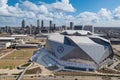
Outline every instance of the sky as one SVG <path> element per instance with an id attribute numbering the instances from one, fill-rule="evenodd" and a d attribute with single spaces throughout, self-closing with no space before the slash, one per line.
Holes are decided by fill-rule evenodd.
<path id="1" fill-rule="evenodd" d="M 40 20 L 44 20 L 45 25 L 47 26 L 49 25 L 49 21 L 52 20 L 53 22 L 54 23 L 59 26 L 62 25 L 70 25 L 68 24 L 72 21 L 76 25 L 90 25 L 104 27 L 120 27 L 120 0 L 0 0 L 0 26 L 11 26 L 15 27 L 16 26 L 20 27 L 21 25 L 21 21 L 24 19 L 26 23 L 26 25 L 30 25 L 31 24 L 36 26 L 38 18 Z"/>

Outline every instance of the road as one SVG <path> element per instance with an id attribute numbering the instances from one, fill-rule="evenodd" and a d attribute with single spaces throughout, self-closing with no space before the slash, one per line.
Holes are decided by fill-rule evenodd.
<path id="1" fill-rule="evenodd" d="M 33 63 L 32 63 L 27 67 L 26 67 L 22 73 L 18 76 L 16 80 L 22 80 L 23 77 L 26 71 L 30 68 Z"/>

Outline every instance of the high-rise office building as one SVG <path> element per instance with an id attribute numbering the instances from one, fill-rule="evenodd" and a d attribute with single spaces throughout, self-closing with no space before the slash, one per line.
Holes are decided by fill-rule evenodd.
<path id="1" fill-rule="evenodd" d="M 53 24 L 53 27 L 56 28 L 56 24 Z"/>
<path id="2" fill-rule="evenodd" d="M 25 20 L 23 18 L 21 25 L 22 28 L 25 28 Z"/>
<path id="3" fill-rule="evenodd" d="M 74 23 L 72 22 L 70 22 L 70 30 L 73 30 L 74 28 Z"/>
<path id="4" fill-rule="evenodd" d="M 56 24 L 53 24 L 53 29 L 52 27 L 53 31 L 56 31 Z"/>
<path id="5" fill-rule="evenodd" d="M 83 25 L 75 25 L 74 28 L 74 30 L 82 30 L 83 29 Z"/>
<path id="6" fill-rule="evenodd" d="M 32 24 L 30 24 L 29 30 L 30 36 L 32 33 Z"/>
<path id="7" fill-rule="evenodd" d="M 52 27 L 52 21 L 50 19 L 50 27 Z"/>
<path id="8" fill-rule="evenodd" d="M 49 28 L 50 27 L 51 29 L 52 25 L 52 21 L 50 20 Z"/>
<path id="9" fill-rule="evenodd" d="M 49 30 L 51 33 L 52 29 L 52 21 L 50 19 L 49 26 Z"/>
<path id="10" fill-rule="evenodd" d="M 37 27 L 40 27 L 40 22 L 38 18 L 37 23 Z"/>
<path id="11" fill-rule="evenodd" d="M 9 33 L 8 32 L 9 27 L 7 25 L 5 28 L 5 32 Z"/>
<path id="12" fill-rule="evenodd" d="M 41 20 L 41 28 L 45 27 L 44 26 L 44 22 L 45 21 Z"/>
<path id="13" fill-rule="evenodd" d="M 94 27 L 91 25 L 84 25 L 83 30 L 86 30 L 94 33 Z"/>
<path id="14" fill-rule="evenodd" d="M 37 32 L 40 33 L 41 32 L 40 29 L 40 20 L 38 18 L 37 23 Z"/>

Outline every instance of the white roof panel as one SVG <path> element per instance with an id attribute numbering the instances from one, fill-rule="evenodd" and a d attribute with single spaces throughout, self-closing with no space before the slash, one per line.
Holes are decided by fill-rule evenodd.
<path id="1" fill-rule="evenodd" d="M 76 44 L 80 43 L 87 44 L 97 44 L 95 42 L 90 39 L 88 38 L 90 37 L 84 36 L 66 36 L 75 42 Z"/>
<path id="2" fill-rule="evenodd" d="M 88 33 L 89 33 L 93 34 L 89 31 L 81 30 L 67 30 L 60 32 L 62 33 L 66 32 L 68 34 L 73 34 L 78 33 L 82 35 L 88 35 Z"/>
<path id="3" fill-rule="evenodd" d="M 83 50 L 97 63 L 99 63 L 101 60 L 101 58 L 104 54 L 105 53 L 104 46 L 101 45 L 96 43 L 90 39 L 88 38 L 90 37 L 82 36 L 77 36 L 79 37 L 75 36 L 69 36 L 69 38 L 73 41 Z"/>
<path id="4" fill-rule="evenodd" d="M 49 40 L 55 41 L 56 42 L 63 43 L 64 41 L 64 35 L 54 34 L 48 36 Z"/>
<path id="5" fill-rule="evenodd" d="M 99 64 L 100 60 L 101 62 L 101 57 L 104 55 L 105 51 L 103 46 L 91 45 L 87 45 L 83 44 L 85 45 L 79 44 L 79 47 L 87 53 L 95 62 Z"/>

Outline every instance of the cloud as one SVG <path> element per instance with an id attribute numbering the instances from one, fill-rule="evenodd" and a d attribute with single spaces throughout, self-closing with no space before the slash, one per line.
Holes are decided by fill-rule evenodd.
<path id="1" fill-rule="evenodd" d="M 102 24 L 100 25 L 105 24 L 110 24 L 108 23 L 113 22 L 113 13 L 109 10 L 108 10 L 105 8 L 101 8 L 98 12 L 94 13 L 96 12 L 83 12 L 76 16 L 78 17 L 76 17 L 80 22 L 78 23 L 85 24 L 93 24 L 91 25 L 100 24 L 98 25 Z"/>
<path id="2" fill-rule="evenodd" d="M 27 1 L 22 2 L 21 6 L 24 10 L 31 11 L 38 11 L 39 10 L 37 5 L 27 0 Z"/>
<path id="3" fill-rule="evenodd" d="M 0 7 L 5 7 L 3 8 L 7 7 L 7 1 L 9 0 L 0 0 Z"/>
<path id="4" fill-rule="evenodd" d="M 21 17 L 36 18 L 36 15 L 39 14 L 49 15 L 49 12 L 46 6 L 42 5 L 37 5 L 29 1 L 25 1 L 20 3 L 16 3 L 15 6 L 11 6 L 7 5 L 7 0 L 0 0 L 0 15 L 4 16 L 8 16 Z"/>
<path id="5" fill-rule="evenodd" d="M 71 5 L 73 4 L 70 4 L 69 0 L 56 1 L 56 2 L 49 4 L 44 3 L 43 5 L 43 3 L 39 4 L 34 4 L 36 3 L 31 2 L 28 0 L 22 1 L 20 0 L 20 2 L 15 4 L 13 5 L 15 6 L 11 6 L 7 4 L 8 0 L 0 0 L 0 18 L 2 15 L 2 19 L 5 20 L 7 20 L 3 22 L 5 22 L 8 20 L 6 19 L 9 19 L 13 17 L 14 19 L 14 21 L 19 21 L 16 19 L 20 18 L 23 19 L 21 18 L 32 19 L 30 18 L 36 19 L 40 18 L 41 19 L 48 20 L 52 20 L 53 18 L 55 19 L 59 19 L 57 20 L 65 18 L 68 15 L 63 15 L 67 12 L 75 12 L 75 8 Z M 3 18 L 4 16 L 4 19 Z M 12 24 L 12 21 L 11 22 Z"/>
<path id="6" fill-rule="evenodd" d="M 113 13 L 114 13 L 114 16 L 113 16 L 115 20 L 120 20 L 120 6 L 116 8 L 115 9 Z"/>
<path id="7" fill-rule="evenodd" d="M 65 18 L 67 20 L 74 20 L 75 18 L 71 15 L 66 15 Z"/>
<path id="8" fill-rule="evenodd" d="M 68 12 L 75 12 L 75 8 L 72 6 L 73 5 L 69 3 L 69 0 L 62 0 L 62 2 L 57 1 L 56 3 L 51 4 L 51 7 L 57 10 Z"/>
<path id="9" fill-rule="evenodd" d="M 29 1 L 25 1 L 23 2 L 22 2 L 21 6 L 24 11 L 31 11 L 35 13 L 48 14 L 49 11 L 48 10 L 46 6 L 44 5 L 37 5 Z"/>
<path id="10" fill-rule="evenodd" d="M 49 13 L 47 7 L 45 5 L 41 5 L 39 8 L 39 12 L 40 11 L 42 12 L 40 13 L 47 14 Z"/>
<path id="11" fill-rule="evenodd" d="M 54 18 L 59 18 L 57 19 L 63 18 L 64 15 L 63 12 L 54 12 L 53 15 Z"/>
<path id="12" fill-rule="evenodd" d="M 80 23 L 85 24 L 90 23 L 94 23 L 98 22 L 99 18 L 96 13 L 90 12 L 82 12 L 84 13 L 80 13 L 77 17 L 80 22 Z"/>
<path id="13" fill-rule="evenodd" d="M 102 20 L 111 20 L 112 19 L 112 15 L 111 11 L 108 10 L 104 8 L 100 8 L 102 9 L 97 13 L 98 15 L 101 19 Z"/>
<path id="14" fill-rule="evenodd" d="M 40 19 L 45 20 L 52 20 L 54 19 L 41 14 L 40 13 L 37 17 Z"/>
<path id="15" fill-rule="evenodd" d="M 7 2 L 7 0 L 0 0 L 0 15 L 4 15 L 8 16 L 9 15 L 8 10 L 5 9 L 8 7 Z"/>
<path id="16" fill-rule="evenodd" d="M 16 3 L 15 6 L 8 6 L 7 4 L 7 0 L 0 0 L 0 16 L 9 16 L 7 17 L 12 16 L 10 17 L 15 16 L 13 17 L 18 16 L 20 16 L 18 15 L 22 12 L 20 8 L 18 8 L 18 5 L 20 4 Z"/>

